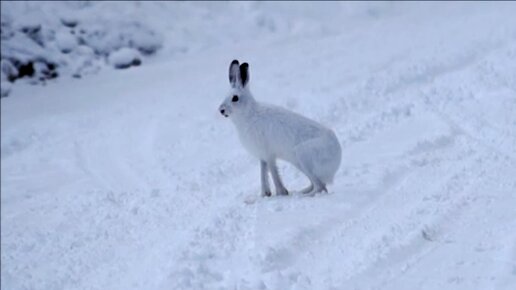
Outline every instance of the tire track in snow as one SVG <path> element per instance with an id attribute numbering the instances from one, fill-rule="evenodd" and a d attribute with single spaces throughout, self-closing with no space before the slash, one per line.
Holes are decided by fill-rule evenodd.
<path id="1" fill-rule="evenodd" d="M 224 288 L 247 289 L 255 289 L 256 281 L 245 279 L 257 271 L 252 261 L 254 257 L 256 231 L 254 226 L 256 222 L 256 206 L 238 206 L 230 205 L 235 203 L 234 197 L 229 200 L 212 205 L 219 208 L 213 211 L 219 213 L 206 219 L 204 224 L 197 226 L 193 229 L 194 234 L 187 244 L 182 250 L 175 266 L 171 268 L 171 272 L 161 283 L 163 289 L 214 289 L 218 287 Z M 226 185 L 218 188 L 222 192 L 232 185 Z M 229 270 L 226 265 L 234 265 Z M 240 194 L 236 199 L 242 199 Z"/>
<path id="2" fill-rule="evenodd" d="M 478 194 L 474 195 L 470 192 L 477 180 L 482 180 L 486 167 L 480 166 L 476 160 L 482 153 L 477 153 L 468 159 L 469 166 L 456 169 L 454 174 L 444 182 L 441 183 L 422 198 L 415 208 L 408 210 L 400 220 L 406 223 L 410 221 L 418 221 L 414 228 L 406 233 L 399 234 L 400 240 L 382 256 L 381 256 L 362 272 L 354 276 L 343 285 L 352 285 L 356 288 L 365 289 L 381 289 L 386 287 L 389 281 L 397 278 L 407 272 L 420 261 L 439 247 L 449 243 L 453 243 L 454 228 L 461 226 L 459 222 L 461 216 L 477 209 L 471 205 L 479 198 Z M 372 282 L 364 278 L 369 276 L 382 277 Z"/>
<path id="3" fill-rule="evenodd" d="M 387 255 L 397 247 L 400 241 L 406 234 L 420 237 L 421 225 L 416 222 L 411 222 L 411 218 L 396 218 L 396 216 L 402 216 L 406 214 L 419 216 L 418 211 L 424 209 L 425 205 L 420 209 L 402 206 L 402 210 L 390 204 L 402 198 L 404 204 L 411 204 L 410 199 L 416 200 L 421 197 L 417 195 L 410 198 L 410 193 L 403 189 L 411 185 L 406 182 L 417 177 L 411 172 L 399 185 L 385 191 L 382 196 L 377 198 L 368 210 L 360 212 L 359 216 L 352 219 L 349 223 L 335 229 L 328 238 L 323 237 L 323 244 L 312 244 L 312 256 L 316 257 L 337 256 L 343 256 L 343 261 L 338 265 L 332 265 L 342 270 L 338 274 L 330 272 L 329 276 L 334 276 L 335 280 L 350 278 L 364 270 L 366 270 Z M 340 240 L 339 244 L 333 244 L 334 240 Z M 400 192 L 406 192 L 404 197 L 400 196 Z M 311 264 L 318 261 L 306 262 L 303 264 Z M 380 225 L 379 220 L 383 220 Z M 323 272 L 319 274 L 324 276 Z"/>

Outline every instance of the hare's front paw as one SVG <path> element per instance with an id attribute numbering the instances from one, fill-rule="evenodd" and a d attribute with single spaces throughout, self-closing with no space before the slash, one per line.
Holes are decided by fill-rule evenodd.
<path id="1" fill-rule="evenodd" d="M 268 197 L 272 196 L 272 194 L 270 190 L 266 190 L 262 191 L 261 195 L 264 197 Z"/>

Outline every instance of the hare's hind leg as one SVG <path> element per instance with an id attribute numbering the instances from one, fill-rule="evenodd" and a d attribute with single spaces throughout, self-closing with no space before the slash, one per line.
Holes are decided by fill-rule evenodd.
<path id="1" fill-rule="evenodd" d="M 280 178 L 276 164 L 275 160 L 273 160 L 266 163 L 271 173 L 273 181 L 275 185 L 276 191 L 276 195 L 288 195 L 288 191 L 287 190 L 284 186 Z"/>
<path id="2" fill-rule="evenodd" d="M 271 191 L 269 183 L 269 169 L 266 162 L 262 160 L 260 161 L 261 175 L 261 192 L 262 196 L 272 196 Z"/>
<path id="3" fill-rule="evenodd" d="M 302 195 L 303 194 L 314 194 L 323 191 L 327 192 L 326 186 L 313 172 L 313 170 L 308 161 L 301 158 L 299 162 L 298 168 L 306 175 L 310 182 L 309 186 L 301 190 Z"/>
<path id="4" fill-rule="evenodd" d="M 307 141 L 300 144 L 295 147 L 295 151 L 297 160 L 297 167 L 307 176 L 311 183 L 311 186 L 303 190 L 302 193 L 306 193 L 310 194 L 317 193 L 323 191 L 327 192 L 326 185 L 317 174 L 318 165 L 322 161 L 320 160 L 325 158 L 324 145 L 324 140 L 319 138 L 315 138 Z"/>
<path id="5" fill-rule="evenodd" d="M 304 174 L 308 177 L 311 182 L 311 185 L 303 190 L 302 189 L 302 193 L 307 194 L 313 194 L 317 193 L 322 192 L 322 191 L 327 192 L 326 185 L 317 177 L 312 173 L 309 171 L 303 171 Z"/>

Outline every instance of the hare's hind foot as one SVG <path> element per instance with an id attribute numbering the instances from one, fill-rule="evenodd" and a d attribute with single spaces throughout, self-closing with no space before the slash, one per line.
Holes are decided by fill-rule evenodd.
<path id="1" fill-rule="evenodd" d="M 289 195 L 289 194 L 288 190 L 283 187 L 284 188 L 277 189 L 276 191 L 276 195 L 279 196 L 284 196 Z"/>
<path id="2" fill-rule="evenodd" d="M 322 183 L 318 182 L 317 183 L 318 185 L 316 186 L 312 183 L 307 187 L 301 190 L 300 193 L 302 194 L 314 196 L 316 193 L 324 192 L 323 191 L 327 193 L 326 185 Z"/>
<path id="3" fill-rule="evenodd" d="M 305 188 L 300 191 L 301 194 L 308 194 L 312 192 L 314 188 L 313 184 L 312 183 L 307 187 Z"/>

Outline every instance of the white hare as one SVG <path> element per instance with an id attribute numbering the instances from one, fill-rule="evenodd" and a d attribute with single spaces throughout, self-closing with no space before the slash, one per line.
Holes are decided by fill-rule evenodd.
<path id="1" fill-rule="evenodd" d="M 221 114 L 231 119 L 236 127 L 241 142 L 249 152 L 260 160 L 261 172 L 262 196 L 271 196 L 268 174 L 270 171 L 275 186 L 277 195 L 289 195 L 281 180 L 276 165 L 276 159 L 280 159 L 291 163 L 308 177 L 311 184 L 300 192 L 312 194 L 327 190 L 326 184 L 331 183 L 341 161 L 341 147 L 333 131 L 313 121 L 298 114 L 276 106 L 260 103 L 254 99 L 249 89 L 249 66 L 246 62 L 239 65 L 238 60 L 233 60 L 230 65 L 229 72 L 229 78 L 231 89 L 228 96 L 219 108 Z"/>

